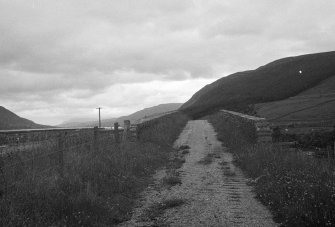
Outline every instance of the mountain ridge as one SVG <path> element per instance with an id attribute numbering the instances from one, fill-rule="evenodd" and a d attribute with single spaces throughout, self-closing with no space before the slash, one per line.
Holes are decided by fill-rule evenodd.
<path id="1" fill-rule="evenodd" d="M 51 126 L 49 126 L 38 124 L 30 120 L 21 117 L 9 110 L 2 106 L 0 106 L 0 130 L 5 130 L 24 129 L 36 129 L 47 128 Z"/>
<path id="2" fill-rule="evenodd" d="M 149 107 L 143 109 L 126 116 L 116 117 L 118 118 L 112 118 L 102 119 L 101 124 L 104 127 L 111 127 L 114 123 L 115 122 L 119 122 L 120 125 L 123 125 L 123 121 L 126 120 L 130 120 L 132 124 L 133 123 L 143 118 L 158 114 L 160 114 L 176 110 L 183 104 L 181 103 L 167 103 L 163 104 L 160 104 L 155 106 Z M 80 122 L 75 124 L 71 124 L 71 122 L 69 122 L 65 124 L 63 123 L 59 125 L 56 126 L 59 127 L 90 127 L 97 126 L 98 124 L 98 120 L 94 121 L 86 122 Z"/>
<path id="3" fill-rule="evenodd" d="M 311 54 L 283 58 L 273 61 L 265 65 L 259 67 L 254 70 L 250 70 L 239 72 L 223 77 L 212 83 L 207 85 L 194 94 L 180 109 L 184 112 L 196 118 L 206 115 L 220 109 L 225 109 L 249 113 L 250 109 L 250 105 L 281 100 L 294 96 L 306 90 L 315 86 L 324 80 L 335 75 L 335 51 L 321 53 Z"/>

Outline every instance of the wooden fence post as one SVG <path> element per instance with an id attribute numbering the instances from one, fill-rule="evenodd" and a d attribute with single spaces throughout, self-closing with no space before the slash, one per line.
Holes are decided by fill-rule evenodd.
<path id="1" fill-rule="evenodd" d="M 118 129 L 119 125 L 118 122 L 115 122 L 114 125 L 114 134 L 115 142 L 118 143 L 119 143 L 119 127 Z"/>
<path id="2" fill-rule="evenodd" d="M 94 128 L 93 143 L 93 150 L 94 152 L 98 152 L 99 148 L 98 135 L 98 130 L 99 130 L 98 126 L 95 126 Z"/>
<path id="3" fill-rule="evenodd" d="M 138 126 L 134 124 L 132 126 L 131 124 L 130 131 L 130 140 L 133 142 L 137 141 L 138 137 Z"/>
<path id="4" fill-rule="evenodd" d="M 123 135 L 124 133 L 123 139 L 126 141 L 128 141 L 130 136 L 129 134 L 130 132 L 130 120 L 124 120 L 124 131 Z"/>
<path id="5" fill-rule="evenodd" d="M 61 132 L 59 133 L 58 146 L 58 171 L 60 176 L 63 177 L 64 173 L 64 157 L 65 141 L 65 132 Z"/>
<path id="6" fill-rule="evenodd" d="M 0 200 L 3 195 L 6 199 L 7 193 L 7 181 L 5 176 L 4 165 L 3 155 L 4 154 L 0 153 L 0 178 L 1 176 L 0 181 Z"/>

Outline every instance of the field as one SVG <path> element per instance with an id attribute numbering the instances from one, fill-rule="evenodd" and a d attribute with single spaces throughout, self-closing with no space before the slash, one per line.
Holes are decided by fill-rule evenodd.
<path id="1" fill-rule="evenodd" d="M 335 223 L 335 212 L 333 208 L 335 207 L 335 163 L 333 159 L 318 159 L 308 156 L 301 152 L 291 152 L 272 146 L 248 144 L 245 136 L 241 135 L 238 130 L 222 121 L 209 116 L 209 119 L 218 133 L 218 137 L 225 145 L 229 147 L 235 158 L 235 162 L 244 172 L 250 178 L 250 184 L 253 184 L 258 198 L 261 202 L 271 210 L 275 220 L 283 226 L 333 226 Z"/>
<path id="2" fill-rule="evenodd" d="M 316 86 L 312 88 L 306 90 L 295 96 L 279 101 L 264 103 L 256 104 L 255 109 L 256 113 L 261 116 L 266 118 L 275 124 L 287 124 L 289 123 L 298 124 L 301 122 L 313 124 L 317 123 L 322 124 L 322 122 L 331 120 L 334 121 L 335 111 L 335 77 L 330 77 L 332 78 L 327 79 Z"/>
<path id="3" fill-rule="evenodd" d="M 78 150 L 69 150 L 66 154 L 68 158 L 61 177 L 56 169 L 51 169 L 47 171 L 39 171 L 34 174 L 27 174 L 7 192 L 2 192 L 0 202 L 0 226 L 112 226 L 129 218 L 135 201 L 139 194 L 151 181 L 151 176 L 155 170 L 167 164 L 169 154 L 175 151 L 170 146 L 177 137 L 187 121 L 186 117 L 178 112 L 167 117 L 163 117 L 156 121 L 155 127 L 149 127 L 142 130 L 138 141 L 115 144 L 107 149 L 100 149 L 94 153 L 89 147 Z M 155 138 L 147 138 L 147 136 L 155 134 Z"/>
<path id="4" fill-rule="evenodd" d="M 335 96 L 333 93 L 332 95 L 305 97 L 301 97 L 297 96 L 292 98 L 280 101 L 268 103 L 258 104 L 255 105 L 255 110 L 257 113 L 259 115 L 266 118 L 272 122 L 276 123 L 287 122 L 307 122 L 320 121 L 334 120 L 335 112 Z"/>

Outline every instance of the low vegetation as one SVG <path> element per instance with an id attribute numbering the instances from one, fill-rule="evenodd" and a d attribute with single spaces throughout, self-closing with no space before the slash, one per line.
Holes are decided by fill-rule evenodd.
<path id="1" fill-rule="evenodd" d="M 169 209 L 183 205 L 186 201 L 183 199 L 178 198 L 174 198 L 172 199 L 168 199 L 158 203 L 156 203 L 152 205 L 148 208 L 143 216 L 143 219 L 148 220 L 154 220 L 161 216 L 164 212 L 165 210 Z M 163 226 L 161 225 L 156 225 L 159 226 Z"/>
<path id="2" fill-rule="evenodd" d="M 331 226 L 335 224 L 335 213 L 334 209 L 335 205 L 335 164 L 334 160 L 326 159 L 318 159 L 306 155 L 302 152 L 289 152 L 276 147 L 261 145 L 253 145 L 249 144 L 244 136 L 239 134 L 231 125 L 217 122 L 212 117 L 210 120 L 217 132 L 219 137 L 225 145 L 231 148 L 230 152 L 234 153 L 235 163 L 253 180 L 249 181 L 254 185 L 257 198 L 272 211 L 275 220 L 283 226 Z M 224 174 L 229 174 L 229 168 L 223 168 Z M 224 163 L 221 164 L 225 167 Z"/>
<path id="3" fill-rule="evenodd" d="M 172 186 L 179 184 L 181 184 L 181 180 L 179 176 L 180 175 L 175 174 L 173 175 L 169 175 L 163 178 L 163 182 L 165 185 Z"/>
<path id="4" fill-rule="evenodd" d="M 335 137 L 335 130 L 331 131 L 318 131 L 307 133 L 294 134 L 290 134 L 280 133 L 279 128 L 275 128 L 274 131 L 274 138 L 276 142 L 291 141 L 296 141 L 297 143 L 297 147 L 303 149 L 319 148 L 320 149 L 327 149 L 328 146 L 333 146 L 334 141 Z"/>
<path id="5" fill-rule="evenodd" d="M 23 179 L 15 184 L 8 193 L 0 195 L 0 226 L 112 226 L 129 218 L 135 200 L 140 192 L 152 181 L 151 176 L 156 169 L 168 164 L 169 153 L 173 151 L 171 145 L 186 123 L 188 119 L 179 113 L 175 113 L 171 116 L 162 118 L 156 121 L 155 127 L 143 128 L 138 142 L 117 144 L 108 149 L 103 149 L 98 152 L 93 152 L 89 150 L 72 151 L 66 154 L 72 159 L 66 160 L 63 177 L 58 176 L 57 171 L 43 172 L 32 175 L 28 175 Z"/>
<path id="6" fill-rule="evenodd" d="M 213 154 L 210 153 L 208 154 L 203 158 L 199 161 L 198 162 L 199 164 L 208 165 L 212 163 L 213 161 Z"/>
<path id="7" fill-rule="evenodd" d="M 162 180 L 164 185 L 167 185 L 169 187 L 180 184 L 182 183 L 180 178 L 179 173 L 176 169 L 167 169 L 166 174 L 166 175 Z"/>
<path id="8" fill-rule="evenodd" d="M 189 149 L 184 149 L 186 150 L 182 150 L 182 154 L 184 155 L 190 153 Z"/>

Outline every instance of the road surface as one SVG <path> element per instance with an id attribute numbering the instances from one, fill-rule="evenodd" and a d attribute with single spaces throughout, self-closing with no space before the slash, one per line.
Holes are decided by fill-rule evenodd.
<path id="1" fill-rule="evenodd" d="M 162 180 L 166 173 L 165 169 L 158 171 L 155 175 L 155 184 L 151 185 L 143 194 L 138 206 L 134 211 L 132 219 L 120 226 L 213 226 L 277 226 L 272 220 L 270 212 L 254 198 L 254 194 L 251 186 L 246 185 L 247 180 L 239 168 L 235 167 L 232 161 L 232 157 L 216 138 L 216 134 L 212 126 L 206 120 L 197 120 L 193 121 L 189 121 L 179 138 L 175 143 L 176 148 L 187 144 L 190 148 L 190 152 L 185 155 L 185 162 L 179 170 L 178 168 L 181 184 L 170 187 L 163 187 Z M 166 209 L 156 218 L 152 220 L 144 218 L 150 207 L 163 201 L 172 201 L 178 199 L 185 202 L 178 206 Z"/>

